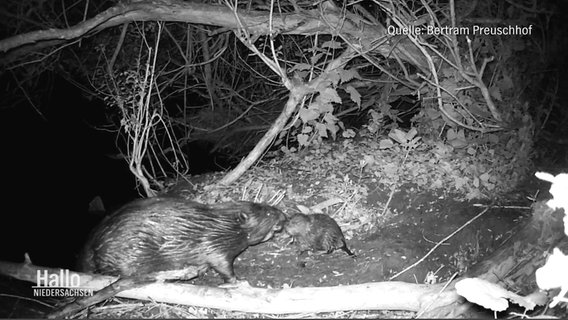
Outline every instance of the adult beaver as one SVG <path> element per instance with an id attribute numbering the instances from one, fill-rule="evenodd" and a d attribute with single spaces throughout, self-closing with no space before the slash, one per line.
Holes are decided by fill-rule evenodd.
<path id="1" fill-rule="evenodd" d="M 233 267 L 233 260 L 249 246 L 258 244 L 267 240 L 283 228 L 286 218 L 281 211 L 269 205 L 243 201 L 239 202 L 207 205 L 180 198 L 168 197 L 154 197 L 129 203 L 107 218 L 94 230 L 85 247 L 79 262 L 80 271 L 125 277 L 154 275 L 161 280 L 181 277 L 177 275 L 170 276 L 165 272 L 173 270 L 181 270 L 189 266 L 197 266 L 202 272 L 210 267 L 219 273 L 225 282 L 234 283 L 236 279 Z"/>
<path id="2" fill-rule="evenodd" d="M 99 291 L 94 296 L 75 301 L 49 314 L 49 318 L 60 318 L 75 312 L 111 297 L 124 290 L 132 289 L 151 282 L 178 279 L 190 280 L 210 267 L 218 272 L 226 283 L 237 283 L 233 265 L 234 259 L 249 246 L 269 240 L 275 232 L 281 231 L 287 218 L 279 209 L 268 205 L 250 202 L 239 202 L 208 205 L 198 203 L 180 198 L 168 197 L 154 197 L 129 203 L 102 221 L 89 237 L 78 262 L 79 270 L 85 272 L 119 276 L 118 280 Z"/>

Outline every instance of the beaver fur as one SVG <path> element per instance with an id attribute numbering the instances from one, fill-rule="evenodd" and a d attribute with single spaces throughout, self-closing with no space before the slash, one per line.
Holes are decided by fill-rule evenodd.
<path id="1" fill-rule="evenodd" d="M 234 259 L 248 247 L 266 241 L 283 228 L 286 218 L 280 210 L 269 205 L 243 201 L 239 202 L 207 205 L 176 197 L 156 197 L 147 199 L 133 201 L 105 219 L 92 233 L 79 260 L 79 270 L 86 272 L 126 277 L 155 275 L 160 272 L 167 278 L 180 278 L 180 275 L 167 275 L 166 271 L 180 270 L 190 266 L 197 266 L 202 273 L 210 267 L 219 273 L 225 282 L 235 283 L 236 279 L 233 266 Z"/>
<path id="2" fill-rule="evenodd" d="M 330 253 L 337 249 L 343 250 L 350 256 L 356 256 L 347 246 L 343 233 L 335 220 L 327 215 L 323 214 L 307 214 L 297 213 L 291 217 L 285 226 L 285 232 L 293 238 L 293 242 L 298 244 L 301 252 L 310 251 L 324 251 Z"/>

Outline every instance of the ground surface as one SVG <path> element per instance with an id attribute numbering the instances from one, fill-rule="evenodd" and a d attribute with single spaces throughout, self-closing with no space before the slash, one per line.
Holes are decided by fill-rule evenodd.
<path id="1" fill-rule="evenodd" d="M 300 255 L 294 243 L 287 245 L 289 240 L 282 234 L 274 240 L 251 248 L 238 257 L 235 263 L 235 270 L 239 277 L 246 279 L 255 286 L 278 288 L 285 284 L 295 287 L 346 285 L 388 280 L 390 276 L 422 258 L 434 245 L 457 229 L 484 209 L 473 207 L 471 203 L 461 203 L 448 199 L 440 199 L 438 195 L 428 194 L 414 196 L 409 193 L 393 201 L 404 213 L 392 217 L 386 225 L 363 235 L 358 235 L 348 241 L 349 247 L 357 254 L 357 258 L 352 258 L 340 250 L 329 254 L 321 253 Z M 428 272 L 436 272 L 440 280 L 447 280 L 455 272 L 463 273 L 468 266 L 480 260 L 509 238 L 511 234 L 531 210 L 516 209 L 493 209 L 452 237 L 431 254 L 425 261 L 397 278 L 402 281 L 424 283 Z M 212 271 L 198 282 L 219 282 L 218 277 Z"/>
<path id="2" fill-rule="evenodd" d="M 349 247 L 358 255 L 355 259 L 340 251 L 329 254 L 298 254 L 298 249 L 283 233 L 270 241 L 250 248 L 237 258 L 234 265 L 237 277 L 248 280 L 252 286 L 279 288 L 286 285 L 292 287 L 331 286 L 383 281 L 422 258 L 434 245 L 464 224 L 485 208 L 473 206 L 475 202 L 459 202 L 438 194 L 416 191 L 409 185 L 391 199 L 392 215 L 382 226 L 378 226 L 363 234 L 357 234 L 348 240 Z M 448 280 L 453 273 L 461 273 L 506 241 L 525 220 L 530 210 L 521 208 L 496 208 L 492 209 L 457 233 L 440 246 L 420 264 L 399 276 L 397 280 L 423 284 L 429 272 L 435 273 L 438 282 Z M 14 297 L 2 296 L 0 317 L 35 317 L 42 316 L 41 312 L 50 309 L 32 301 L 27 301 Z M 23 283 L 2 278 L 3 292 L 19 296 L 30 296 L 30 289 Z M 214 271 L 209 271 L 202 277 L 192 282 L 199 285 L 217 285 L 222 281 Z M 145 315 L 150 316 L 154 311 Z"/>

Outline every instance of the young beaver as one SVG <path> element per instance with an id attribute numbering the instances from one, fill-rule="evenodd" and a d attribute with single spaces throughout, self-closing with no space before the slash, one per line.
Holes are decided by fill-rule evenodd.
<path id="1" fill-rule="evenodd" d="M 304 214 L 298 213 L 291 217 L 285 227 L 285 232 L 291 236 L 295 242 L 299 245 L 302 252 L 310 250 L 315 251 L 323 251 L 330 253 L 337 249 L 341 249 L 354 258 L 355 254 L 348 249 L 343 233 L 335 220 L 327 215 L 323 214 Z"/>

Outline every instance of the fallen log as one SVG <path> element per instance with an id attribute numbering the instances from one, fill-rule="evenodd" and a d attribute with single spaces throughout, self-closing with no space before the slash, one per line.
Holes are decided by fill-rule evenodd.
<path id="1" fill-rule="evenodd" d="M 347 310 L 395 310 L 418 311 L 441 302 L 450 303 L 456 299 L 455 293 L 442 292 L 443 284 L 430 285 L 405 283 L 394 281 L 331 287 L 267 289 L 242 285 L 234 287 L 214 287 L 198 286 L 181 283 L 157 283 L 147 284 L 142 287 L 120 292 L 117 296 L 126 298 L 221 309 L 245 312 L 260 313 L 282 314 L 328 312 Z M 25 281 L 36 282 L 37 271 L 58 274 L 63 270 L 39 267 L 28 263 L 19 263 L 0 262 L 0 273 Z M 79 287 L 99 290 L 116 281 L 115 277 L 69 272 L 70 276 L 79 275 L 81 279 Z"/>

